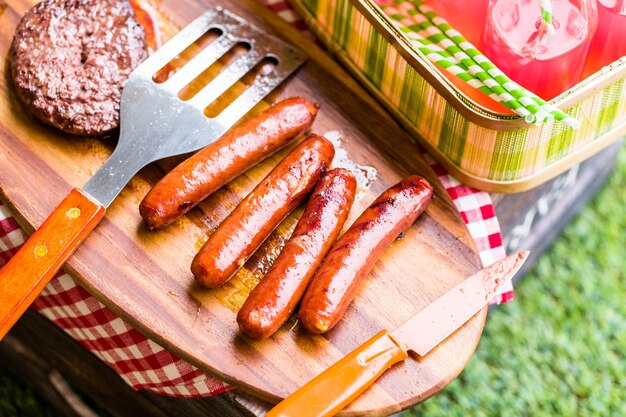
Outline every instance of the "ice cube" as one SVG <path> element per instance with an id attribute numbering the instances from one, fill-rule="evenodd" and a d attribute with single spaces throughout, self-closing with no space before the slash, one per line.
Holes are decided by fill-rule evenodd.
<path id="1" fill-rule="evenodd" d="M 495 21 L 499 23 L 500 29 L 504 32 L 511 32 L 516 29 L 520 21 L 520 9 L 519 2 L 515 1 L 512 9 L 509 2 L 504 1 L 499 3 L 502 6 L 498 8 Z"/>
<path id="2" fill-rule="evenodd" d="M 586 35 L 586 20 L 582 16 L 579 10 L 573 9 L 569 11 L 566 28 L 566 30 L 569 36 L 576 39 L 583 39 Z"/>

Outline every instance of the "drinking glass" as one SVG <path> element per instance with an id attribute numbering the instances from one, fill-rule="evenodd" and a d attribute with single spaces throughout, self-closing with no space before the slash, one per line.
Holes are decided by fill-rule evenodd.
<path id="1" fill-rule="evenodd" d="M 591 43 L 587 65 L 584 72 L 587 75 L 592 73 L 626 55 L 626 0 L 597 0 L 598 16 L 598 27 Z"/>
<path id="2" fill-rule="evenodd" d="M 540 0 L 491 0 L 487 9 L 486 24 L 481 43 L 482 52 L 510 78 L 529 90 L 546 100 L 550 100 L 573 86 L 580 81 L 592 38 L 598 22 L 596 0 L 551 0 L 554 31 L 550 32 L 542 21 Z"/>

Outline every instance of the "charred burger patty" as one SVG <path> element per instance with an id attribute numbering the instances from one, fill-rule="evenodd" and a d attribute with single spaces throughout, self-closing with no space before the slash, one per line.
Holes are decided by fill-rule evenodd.
<path id="1" fill-rule="evenodd" d="M 134 18 L 134 12 L 127 0 L 45 0 L 29 10 L 18 25 L 11 47 L 11 73 L 18 96 L 42 122 L 69 133 L 84 135 L 100 135 L 117 127 L 119 122 L 119 105 L 122 88 L 132 70 L 147 57 L 147 51 L 144 31 Z"/>

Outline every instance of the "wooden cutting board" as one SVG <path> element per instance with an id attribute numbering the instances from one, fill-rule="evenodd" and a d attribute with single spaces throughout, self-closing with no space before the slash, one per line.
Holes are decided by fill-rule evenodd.
<path id="1" fill-rule="evenodd" d="M 181 26 L 217 3 L 304 49 L 311 59 L 266 102 L 297 94 L 317 100 L 322 106 L 312 131 L 333 136 L 340 147 L 338 164 L 349 166 L 361 179 L 358 196 L 347 225 L 380 193 L 413 172 L 428 178 L 435 187 L 435 198 L 425 214 L 381 257 L 340 324 L 325 336 L 308 335 L 293 318 L 269 340 L 254 343 L 239 334 L 235 320 L 237 310 L 279 252 L 301 212 L 297 210 L 275 232 L 235 278 L 217 290 L 205 290 L 195 283 L 188 267 L 207 234 L 211 232 L 245 194 L 275 165 L 285 151 L 246 172 L 165 231 L 147 232 L 138 213 L 138 204 L 148 190 L 176 160 L 154 164 L 139 173 L 111 206 L 106 217 L 64 268 L 89 292 L 142 333 L 203 370 L 257 396 L 272 401 L 283 398 L 384 327 L 391 330 L 478 269 L 480 263 L 468 231 L 440 183 L 406 133 L 344 71 L 306 37 L 253 1 L 172 1 L 163 2 L 160 10 Z M 6 59 L 2 61 L 0 84 L 0 184 L 2 199 L 11 206 L 21 225 L 31 233 L 73 187 L 81 186 L 100 167 L 110 153 L 115 139 L 75 138 L 39 124 L 20 104 L 9 87 Z M 413 405 L 436 393 L 462 370 L 477 345 L 486 317 L 486 308 L 426 357 L 398 364 L 342 413 L 346 415 L 385 415 Z M 8 6 L 0 18 L 0 53 L 6 58 L 14 29 L 22 15 L 36 2 L 31 0 L 5 0 Z"/>

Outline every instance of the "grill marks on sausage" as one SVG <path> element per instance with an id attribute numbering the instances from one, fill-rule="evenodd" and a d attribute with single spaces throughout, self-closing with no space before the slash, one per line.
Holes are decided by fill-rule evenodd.
<path id="1" fill-rule="evenodd" d="M 341 230 L 351 208 L 356 190 L 356 180 L 350 172 L 339 167 L 330 171 L 322 176 L 311 195 L 304 212 L 292 235 L 271 268 L 249 296 L 236 317 L 242 332 L 253 339 L 261 339 L 270 336 L 289 318 L 303 294 L 309 281 Z"/>
<path id="2" fill-rule="evenodd" d="M 198 281 L 207 288 L 215 288 L 230 279 L 267 238 L 274 229 L 296 206 L 302 202 L 313 188 L 322 174 L 331 163 L 334 155 L 334 147 L 329 141 L 322 137 L 313 134 L 291 151 L 233 211 L 220 225 L 209 238 L 192 262 L 191 270 Z"/>
<path id="3" fill-rule="evenodd" d="M 372 229 L 378 225 L 381 221 L 385 221 L 385 214 L 394 209 L 396 205 L 396 198 L 386 198 L 388 199 L 376 200 L 368 209 L 376 213 L 376 215 L 369 218 L 364 219 L 360 222 L 356 222 L 350 227 L 356 232 L 362 233 Z M 356 242 L 352 241 L 347 241 L 339 246 L 338 250 L 342 249 L 343 250 L 353 246 Z"/>
<path id="4" fill-rule="evenodd" d="M 358 290 L 361 283 L 368 274 L 382 253 L 402 231 L 409 227 L 425 209 L 432 196 L 432 187 L 422 177 L 412 176 L 386 191 L 368 207 L 342 236 L 333 247 L 314 276 L 304 296 L 299 313 L 300 322 L 308 330 L 315 333 L 322 333 L 328 331 L 339 321 Z"/>
<path id="5" fill-rule="evenodd" d="M 206 147 L 174 168 L 153 187 L 140 204 L 140 213 L 150 230 L 158 229 L 169 225 L 211 194 L 247 169 L 281 149 L 307 130 L 314 120 L 319 107 L 304 98 L 294 97 L 283 100 L 237 127 L 230 130 L 217 141 Z M 296 169 L 296 164 L 289 170 Z"/>

